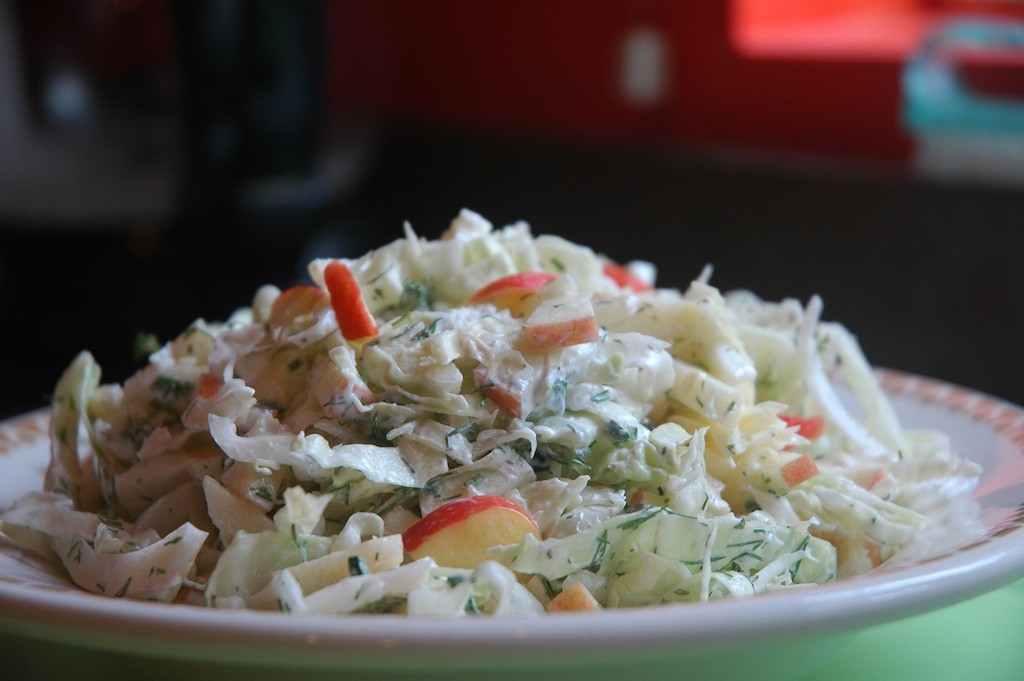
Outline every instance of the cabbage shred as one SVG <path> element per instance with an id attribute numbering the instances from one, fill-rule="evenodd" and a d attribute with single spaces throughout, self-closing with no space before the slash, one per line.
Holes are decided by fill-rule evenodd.
<path id="1" fill-rule="evenodd" d="M 438 241 L 419 239 L 407 225 L 405 237 L 347 264 L 380 331 L 374 339 L 345 340 L 326 294 L 281 315 L 281 291 L 269 285 L 223 324 L 200 320 L 151 355 L 146 366 L 121 385 L 99 385 L 99 368 L 87 351 L 77 357 L 56 388 L 46 490 L 27 495 L 1 517 L 4 534 L 49 558 L 83 589 L 108 596 L 311 613 L 390 613 L 455 616 L 540 612 L 565 587 L 581 582 L 602 607 L 627 607 L 741 597 L 859 574 L 919 551 L 970 513 L 969 496 L 979 468 L 953 454 L 943 435 L 903 430 L 850 332 L 821 320 L 821 300 L 766 302 L 747 292 L 720 293 L 703 273 L 685 290 L 633 290 L 608 275 L 606 258 L 557 236 L 534 236 L 524 222 L 496 230 L 475 212 L 463 211 Z M 474 569 L 448 568 L 406 556 L 401 533 L 417 519 L 450 501 L 476 495 L 501 495 L 530 512 L 543 536 L 496 548 Z M 466 304 L 474 293 L 501 276 L 540 271 L 555 277 L 535 294 L 535 304 L 591 312 L 599 328 L 596 339 L 524 348 L 522 337 L 531 318 L 488 303 Z M 791 417 L 820 420 L 822 432 L 806 438 Z M 330 260 L 315 260 L 308 269 L 315 285 L 325 290 L 323 272 Z M 640 280 L 654 276 L 651 264 L 630 267 Z"/>

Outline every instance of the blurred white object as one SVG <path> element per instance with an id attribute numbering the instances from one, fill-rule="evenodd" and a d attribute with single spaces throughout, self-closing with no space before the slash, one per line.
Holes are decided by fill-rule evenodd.
<path id="1" fill-rule="evenodd" d="M 637 27 L 628 33 L 623 41 L 620 86 L 622 97 L 632 105 L 647 107 L 657 105 L 665 99 L 668 82 L 668 49 L 663 33 L 651 27 Z"/>

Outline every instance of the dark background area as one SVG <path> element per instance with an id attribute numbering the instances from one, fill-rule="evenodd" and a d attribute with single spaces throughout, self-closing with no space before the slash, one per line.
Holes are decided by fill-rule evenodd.
<path id="1" fill-rule="evenodd" d="M 0 221 L 0 317 L 2 324 L 0 415 L 7 417 L 41 406 L 64 366 L 82 349 L 90 349 L 105 369 L 104 381 L 123 381 L 135 367 L 131 351 L 135 334 L 144 330 L 167 341 L 197 317 L 222 320 L 266 282 L 285 286 L 305 278 L 305 262 L 316 255 L 353 256 L 399 237 L 405 219 L 423 236 L 435 238 L 463 206 L 476 210 L 499 226 L 523 218 L 539 233 L 557 233 L 621 260 L 648 259 L 658 266 L 660 286 L 685 287 L 707 262 L 716 267 L 712 282 L 722 289 L 747 288 L 766 298 L 823 296 L 826 318 L 843 322 L 857 335 L 872 363 L 950 380 L 1024 404 L 1019 343 L 1024 339 L 1024 281 L 1019 264 L 1024 248 L 1024 193 L 1018 188 L 925 180 L 897 171 L 822 162 L 800 162 L 639 145 L 596 145 L 397 124 L 378 129 L 372 163 L 342 200 L 296 219 L 255 226 L 235 216 L 215 222 L 200 219 L 126 225 L 89 225 L 75 230 Z"/>
<path id="2" fill-rule="evenodd" d="M 1024 134 L 1024 61 L 981 42 L 955 64 L 929 61 L 926 46 L 949 25 L 985 13 L 993 46 L 1024 19 L 1019 2 L 943 0 L 739 0 L 612 2 L 522 0 L 502 5 L 465 0 L 212 1 L 0 0 L 0 383 L 0 419 L 42 407 L 63 369 L 82 348 L 94 352 L 108 382 L 122 381 L 134 371 L 133 338 L 142 331 L 168 341 L 197 318 L 224 319 L 266 282 L 284 287 L 305 278 L 305 263 L 315 256 L 355 256 L 399 237 L 407 219 L 422 236 L 436 238 L 464 206 L 500 225 L 525 219 L 536 233 L 556 233 L 620 260 L 647 259 L 657 265 L 661 286 L 683 287 L 710 262 L 720 289 L 748 288 L 766 299 L 824 297 L 825 317 L 848 325 L 874 364 L 941 378 L 1024 404 L 1019 346 L 1024 340 Z M 963 84 L 962 91 L 909 93 L 906 84 L 931 67 Z M 962 154 L 978 131 L 997 135 L 981 155 Z M 954 143 L 924 164 L 922 150 L 944 134 Z M 992 124 L 992 101 L 1004 107 L 1006 129 Z"/>

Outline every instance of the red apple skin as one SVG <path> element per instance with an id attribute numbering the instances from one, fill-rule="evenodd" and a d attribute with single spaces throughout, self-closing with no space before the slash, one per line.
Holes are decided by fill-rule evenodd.
<path id="1" fill-rule="evenodd" d="M 809 455 L 805 454 L 792 460 L 781 467 L 780 471 L 784 482 L 791 488 L 796 486 L 805 481 L 818 475 L 819 470 L 816 464 Z"/>
<path id="2" fill-rule="evenodd" d="M 299 284 L 292 287 L 279 294 L 272 303 L 267 322 L 274 326 L 284 326 L 296 318 L 315 309 L 319 303 L 323 300 L 325 295 L 323 290 L 315 286 Z"/>
<path id="3" fill-rule="evenodd" d="M 503 293 L 511 291 L 520 291 L 528 293 L 536 292 L 545 284 L 553 280 L 555 276 L 551 274 L 539 272 L 523 272 L 505 276 L 493 281 L 481 288 L 471 295 L 467 302 L 471 304 L 481 302 L 496 293 Z"/>
<path id="4" fill-rule="evenodd" d="M 442 566 L 472 568 L 485 559 L 487 549 L 493 546 L 518 542 L 528 533 L 540 538 L 541 534 L 533 518 L 518 505 L 502 497 L 482 495 L 452 501 L 436 509 L 411 526 L 403 535 L 406 552 L 416 559 L 430 556 Z"/>
<path id="5" fill-rule="evenodd" d="M 544 324 L 524 326 L 522 331 L 523 341 L 528 349 L 537 350 L 570 346 L 598 340 L 600 336 L 600 328 L 594 315 L 581 318 L 571 319 Z"/>
<path id="6" fill-rule="evenodd" d="M 823 433 L 825 424 L 823 416 L 819 415 L 804 417 L 784 413 L 779 415 L 779 418 L 785 422 L 787 426 L 797 426 L 797 433 L 802 436 L 810 440 L 817 438 Z"/>
<path id="7" fill-rule="evenodd" d="M 489 399 L 505 412 L 514 417 L 518 418 L 522 418 L 522 408 L 520 396 L 508 389 L 500 386 L 487 386 L 481 389 L 484 396 Z"/>
<path id="8" fill-rule="evenodd" d="M 511 389 L 492 383 L 486 374 L 483 368 L 478 367 L 474 372 L 474 378 L 477 386 L 483 396 L 493 402 L 500 408 L 512 416 L 518 418 L 522 416 L 522 407 L 521 396 Z"/>
<path id="9" fill-rule="evenodd" d="M 607 262 L 602 265 L 603 274 L 611 279 L 621 288 L 629 289 L 635 292 L 653 291 L 653 287 L 645 281 L 641 279 L 624 267 L 612 262 Z"/>
<path id="10" fill-rule="evenodd" d="M 223 384 L 223 380 L 209 373 L 204 373 L 199 378 L 197 388 L 197 393 L 200 397 L 208 399 L 216 394 L 220 389 Z"/>
<path id="11" fill-rule="evenodd" d="M 490 303 L 501 309 L 506 309 L 514 316 L 519 316 L 529 311 L 531 300 L 536 300 L 534 295 L 543 286 L 554 279 L 554 275 L 538 272 L 523 272 L 500 278 L 484 286 L 467 299 L 466 304 L 471 305 L 483 303 Z"/>

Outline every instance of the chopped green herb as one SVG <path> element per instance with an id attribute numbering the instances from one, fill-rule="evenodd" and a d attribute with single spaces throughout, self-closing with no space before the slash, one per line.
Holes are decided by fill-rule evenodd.
<path id="1" fill-rule="evenodd" d="M 269 489 L 265 486 L 259 486 L 250 488 L 253 494 L 258 497 L 270 502 L 274 502 L 275 500 Z"/>
<path id="2" fill-rule="evenodd" d="M 635 529 L 657 515 L 661 512 L 661 508 L 655 508 L 642 515 L 625 522 L 617 526 L 621 529 L 628 530 Z"/>
<path id="3" fill-rule="evenodd" d="M 195 384 L 192 382 L 161 374 L 156 377 L 153 383 L 153 390 L 159 392 L 164 399 L 187 396 L 195 389 Z"/>
<path id="4" fill-rule="evenodd" d="M 123 597 L 127 594 L 130 587 L 132 581 L 132 577 L 128 577 L 124 584 L 115 595 L 117 598 Z"/>
<path id="5" fill-rule="evenodd" d="M 372 286 L 378 282 L 391 268 L 389 267 L 373 277 L 366 283 Z"/>
<path id="6" fill-rule="evenodd" d="M 354 555 L 349 557 L 348 562 L 349 572 L 350 576 L 354 576 L 370 574 L 370 570 L 367 565 L 364 558 L 359 555 Z"/>
<path id="7" fill-rule="evenodd" d="M 546 578 L 541 576 L 540 579 L 542 583 L 545 593 L 550 600 L 554 598 L 563 591 L 561 588 L 557 588 Z"/>
<path id="8" fill-rule="evenodd" d="M 382 516 L 394 508 L 414 500 L 419 495 L 419 490 L 412 488 L 399 488 L 398 491 L 389 495 L 379 495 L 377 501 L 372 508 L 372 512 Z"/>
<path id="9" fill-rule="evenodd" d="M 446 444 L 446 448 L 451 448 L 450 438 L 456 435 L 465 432 L 473 427 L 473 422 L 467 422 L 451 429 L 445 436 Z"/>
<path id="10" fill-rule="evenodd" d="M 415 325 L 411 323 L 406 325 L 404 329 L 399 333 L 390 337 L 389 340 L 395 340 L 407 334 L 411 331 L 414 326 Z"/>
<path id="11" fill-rule="evenodd" d="M 803 559 L 799 559 L 791 566 L 789 571 L 792 581 L 795 582 Z M 800 543 L 793 552 L 804 551 L 808 545 L 810 537 L 808 535 L 803 537 L 802 541 Z"/>
<path id="12" fill-rule="evenodd" d="M 638 429 L 634 426 L 626 428 L 621 425 L 616 421 L 612 420 L 606 426 L 605 433 L 613 444 L 618 445 L 630 441 L 636 440 L 638 435 Z"/>
<path id="13" fill-rule="evenodd" d="M 407 598 L 400 596 L 393 596 L 380 599 L 369 604 L 359 611 L 365 613 L 382 614 L 392 613 L 401 609 L 407 602 Z"/>
<path id="14" fill-rule="evenodd" d="M 137 362 L 145 359 L 150 355 L 160 349 L 160 344 L 156 335 L 151 333 L 138 332 L 133 341 L 133 360 Z"/>
<path id="15" fill-rule="evenodd" d="M 405 311 L 420 311 L 430 309 L 430 291 L 428 286 L 424 283 L 419 283 L 410 279 L 405 282 L 399 303 L 400 308 Z"/>
<path id="16" fill-rule="evenodd" d="M 436 332 L 441 319 L 440 316 L 432 321 L 429 325 L 427 325 L 420 331 L 411 337 L 411 340 L 416 341 L 424 340 Z"/>
<path id="17" fill-rule="evenodd" d="M 306 562 L 308 559 L 308 554 L 305 540 L 299 537 L 296 525 L 292 522 L 291 527 L 291 534 L 293 542 L 299 550 L 302 562 Z"/>
<path id="18" fill-rule="evenodd" d="M 543 446 L 539 446 L 537 451 L 539 460 L 547 459 L 570 467 L 571 469 L 581 473 L 589 472 L 591 468 L 586 462 L 586 458 L 591 454 L 590 448 L 584 448 L 576 449 L 554 443 L 544 443 Z"/>
<path id="19" fill-rule="evenodd" d="M 257 405 L 266 409 L 274 411 L 281 412 L 285 411 L 286 406 L 280 403 L 269 400 L 263 399 L 257 400 Z"/>
<path id="20" fill-rule="evenodd" d="M 98 515 L 100 522 L 109 527 L 116 529 L 123 529 L 123 522 L 121 519 L 114 516 Z"/>
<path id="21" fill-rule="evenodd" d="M 77 563 L 81 563 L 81 539 L 76 539 L 71 542 L 68 553 L 66 554 L 66 558 L 73 560 Z"/>
<path id="22" fill-rule="evenodd" d="M 597 566 L 602 559 L 610 543 L 608 536 L 608 530 L 606 527 L 596 539 L 597 546 L 594 554 L 587 566 L 587 569 Z"/>

